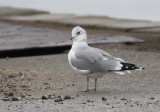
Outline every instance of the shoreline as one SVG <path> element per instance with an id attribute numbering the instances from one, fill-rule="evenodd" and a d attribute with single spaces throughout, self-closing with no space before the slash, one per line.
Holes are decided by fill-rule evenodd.
<path id="1" fill-rule="evenodd" d="M 68 27 L 69 26 L 71 27 L 79 25 L 86 28 L 95 29 L 100 29 L 120 31 L 138 33 L 160 33 L 160 21 L 155 22 L 144 20 L 139 20 L 125 19 L 121 19 L 104 16 L 80 16 L 72 14 L 51 14 L 47 12 L 43 11 L 38 11 L 30 9 L 11 8 L 9 7 L 0 7 L 0 15 L 1 15 L 0 19 L 2 20 L 20 22 L 27 22 L 40 23 L 51 24 L 59 26 L 64 26 Z"/>

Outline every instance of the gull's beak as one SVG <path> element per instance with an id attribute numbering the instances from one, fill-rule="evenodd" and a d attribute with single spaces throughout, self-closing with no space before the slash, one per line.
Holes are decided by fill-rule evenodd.
<path id="1" fill-rule="evenodd" d="M 72 41 L 73 40 L 73 36 L 72 38 L 71 36 L 69 41 Z"/>

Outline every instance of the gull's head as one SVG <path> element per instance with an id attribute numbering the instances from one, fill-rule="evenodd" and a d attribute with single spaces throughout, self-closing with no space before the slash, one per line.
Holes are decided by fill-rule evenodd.
<path id="1" fill-rule="evenodd" d="M 82 41 L 86 42 L 87 40 L 87 36 L 86 31 L 82 28 L 78 26 L 74 27 L 72 31 L 72 35 L 71 40 L 75 41 L 84 42 Z"/>

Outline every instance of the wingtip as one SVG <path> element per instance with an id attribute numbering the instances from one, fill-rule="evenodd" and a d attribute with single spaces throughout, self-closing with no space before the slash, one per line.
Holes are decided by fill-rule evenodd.
<path id="1" fill-rule="evenodd" d="M 145 68 L 143 67 L 140 68 L 143 70 L 145 70 Z"/>
<path id="2" fill-rule="evenodd" d="M 142 67 L 137 68 L 139 69 L 134 69 L 137 70 L 144 70 L 146 68 Z"/>

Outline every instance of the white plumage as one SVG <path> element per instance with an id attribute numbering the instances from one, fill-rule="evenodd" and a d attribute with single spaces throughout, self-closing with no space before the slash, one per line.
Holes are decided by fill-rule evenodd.
<path id="1" fill-rule="evenodd" d="M 130 73 L 130 70 L 141 69 L 143 69 L 143 67 L 139 67 L 133 64 L 127 63 L 123 60 L 124 59 L 114 57 L 109 54 L 101 49 L 95 48 L 88 46 L 87 41 L 87 36 L 86 31 L 82 28 L 78 26 L 72 29 L 72 36 L 71 40 L 73 41 L 72 47 L 68 55 L 68 59 L 71 66 L 74 70 L 81 74 L 85 76 L 87 76 L 87 91 L 89 91 L 88 85 L 89 81 L 89 78 L 94 78 L 95 80 L 95 90 L 96 92 L 96 88 L 97 78 L 99 78 L 105 75 L 106 73 L 111 72 L 117 73 L 122 75 L 126 73 Z"/>

